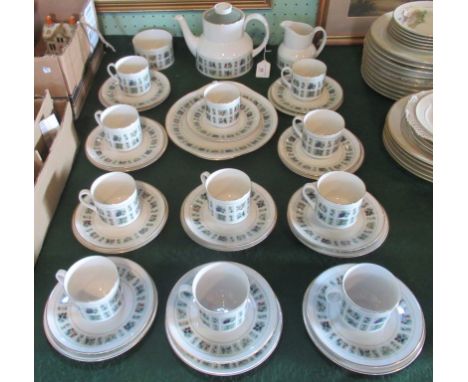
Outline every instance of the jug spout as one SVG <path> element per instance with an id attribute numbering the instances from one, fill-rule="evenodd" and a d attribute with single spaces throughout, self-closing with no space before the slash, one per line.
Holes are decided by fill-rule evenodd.
<path id="1" fill-rule="evenodd" d="M 196 56 L 197 47 L 199 43 L 199 37 L 194 36 L 191 31 L 184 17 L 183 16 L 179 14 L 174 17 L 177 22 L 178 22 L 183 34 L 186 43 L 191 53 L 195 56 Z"/>
<path id="2" fill-rule="evenodd" d="M 312 41 L 314 33 L 314 28 L 305 23 L 286 20 L 281 22 L 280 26 L 284 28 L 285 32 L 284 37 L 284 41 L 285 45 L 291 49 L 305 49 L 312 44 Z"/>
<path id="3" fill-rule="evenodd" d="M 287 20 L 283 20 L 280 24 L 280 25 L 283 29 L 290 28 L 291 24 L 291 21 Z"/>

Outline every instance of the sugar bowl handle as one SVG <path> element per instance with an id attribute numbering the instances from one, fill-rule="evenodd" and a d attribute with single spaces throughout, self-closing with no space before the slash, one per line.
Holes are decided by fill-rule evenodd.
<path id="1" fill-rule="evenodd" d="M 265 31 L 265 36 L 262 42 L 258 47 L 253 50 L 252 56 L 254 57 L 258 55 L 266 46 L 267 42 L 268 42 L 270 33 L 269 32 L 269 27 L 268 22 L 265 17 L 257 13 L 255 13 L 247 16 L 244 23 L 244 32 L 248 23 L 251 21 L 255 20 L 260 22 L 264 25 Z"/>

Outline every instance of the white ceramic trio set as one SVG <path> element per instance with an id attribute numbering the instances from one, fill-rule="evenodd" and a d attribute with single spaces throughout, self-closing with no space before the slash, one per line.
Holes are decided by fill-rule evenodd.
<path id="1" fill-rule="evenodd" d="M 72 227 L 77 240 L 96 253 L 113 254 L 134 251 L 156 238 L 168 219 L 168 204 L 163 194 L 153 186 L 135 179 L 126 172 L 142 168 L 156 161 L 167 148 L 167 135 L 179 147 L 197 156 L 211 160 L 230 159 L 256 150 L 265 144 L 276 131 L 278 120 L 275 108 L 294 117 L 290 128 L 284 131 L 278 142 L 279 157 L 288 168 L 304 177 L 319 181 L 305 184 L 289 200 L 287 215 L 289 226 L 300 242 L 317 252 L 334 257 L 351 258 L 371 253 L 385 241 L 389 228 L 386 211 L 366 189 L 364 182 L 352 173 L 361 166 L 365 151 L 357 137 L 346 129 L 343 117 L 335 111 L 342 103 L 344 93 L 338 83 L 326 75 L 327 66 L 316 58 L 325 45 L 326 31 L 301 23 L 286 21 L 280 25 L 285 29 L 285 37 L 277 52 L 282 76 L 270 86 L 267 99 L 236 81 L 215 82 L 189 93 L 176 102 L 167 113 L 165 127 L 138 113 L 161 104 L 170 94 L 169 80 L 161 71 L 174 63 L 171 34 L 160 30 L 143 31 L 133 38 L 135 56 L 127 56 L 108 66 L 109 78 L 99 90 L 99 99 L 106 108 L 95 113 L 97 125 L 86 141 L 86 155 L 95 166 L 108 171 L 79 193 L 80 202 L 74 213 Z M 200 266 L 183 275 L 169 294 L 166 309 L 166 334 L 172 349 L 189 366 L 204 373 L 223 376 L 244 373 L 264 362 L 276 348 L 282 332 L 282 311 L 276 296 L 266 280 L 251 268 L 231 262 L 216 262 Z M 304 324 L 313 342 L 331 360 L 352 371 L 368 374 L 385 374 L 397 371 L 411 363 L 421 351 L 425 337 L 424 318 L 416 299 L 406 286 L 388 271 L 374 264 L 346 264 L 331 268 L 318 276 L 307 289 L 303 305 Z M 93 256 L 78 261 L 67 270 L 57 272 L 58 284 L 51 293 L 44 312 L 44 327 L 48 340 L 59 352 L 72 359 L 90 362 L 101 361 L 118 356 L 138 343 L 152 325 L 158 306 L 157 289 L 151 277 L 136 263 L 125 258 Z M 274 201 L 269 193 L 240 170 L 226 168 L 200 174 L 200 184 L 184 200 L 179 214 L 183 228 L 190 238 L 204 247 L 221 251 L 239 251 L 255 246 L 267 238 L 276 224 L 277 213 Z M 265 48 L 269 35 L 268 22 L 259 14 L 246 15 L 227 3 L 219 3 L 203 14 L 203 34 L 197 38 L 192 35 L 182 16 L 176 16 L 199 72 L 216 79 L 230 79 L 247 73 L 253 65 L 253 58 Z M 262 44 L 255 49 L 244 29 L 250 20 L 261 21 L 266 31 Z M 314 46 L 311 41 L 317 32 L 323 34 L 320 46 Z"/>

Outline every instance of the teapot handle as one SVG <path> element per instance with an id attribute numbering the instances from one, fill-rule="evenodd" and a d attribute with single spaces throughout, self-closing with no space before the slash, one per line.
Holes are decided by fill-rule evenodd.
<path id="1" fill-rule="evenodd" d="M 269 27 L 268 22 L 265 17 L 257 13 L 255 13 L 247 16 L 245 21 L 244 24 L 244 32 L 248 23 L 251 21 L 256 20 L 260 22 L 264 25 L 265 31 L 265 36 L 262 42 L 258 47 L 253 50 L 252 56 L 254 57 L 258 55 L 265 47 L 268 41 L 269 37 Z"/>

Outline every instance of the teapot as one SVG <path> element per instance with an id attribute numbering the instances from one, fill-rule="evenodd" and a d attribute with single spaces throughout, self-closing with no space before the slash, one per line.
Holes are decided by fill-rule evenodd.
<path id="1" fill-rule="evenodd" d="M 216 4 L 213 8 L 203 12 L 203 33 L 198 37 L 194 36 L 190 30 L 185 19 L 182 15 L 176 15 L 175 18 L 182 30 L 187 45 L 192 54 L 196 57 L 196 67 L 203 74 L 214 79 L 228 79 L 242 76 L 250 70 L 253 64 L 253 57 L 257 56 L 265 47 L 269 38 L 269 28 L 267 20 L 261 14 L 251 14 L 247 16 L 239 9 L 226 2 Z M 254 49 L 252 39 L 245 31 L 247 24 L 253 20 L 260 21 L 265 27 L 265 36 L 261 44 Z"/>
<path id="2" fill-rule="evenodd" d="M 286 20 L 281 22 L 280 26 L 285 30 L 284 38 L 278 49 L 277 58 L 277 64 L 280 69 L 286 66 L 291 66 L 296 61 L 303 58 L 316 58 L 321 52 L 326 44 L 327 34 L 321 26 L 313 27 L 305 23 Z M 318 32 L 322 32 L 323 36 L 318 47 L 313 44 L 313 39 Z"/>

